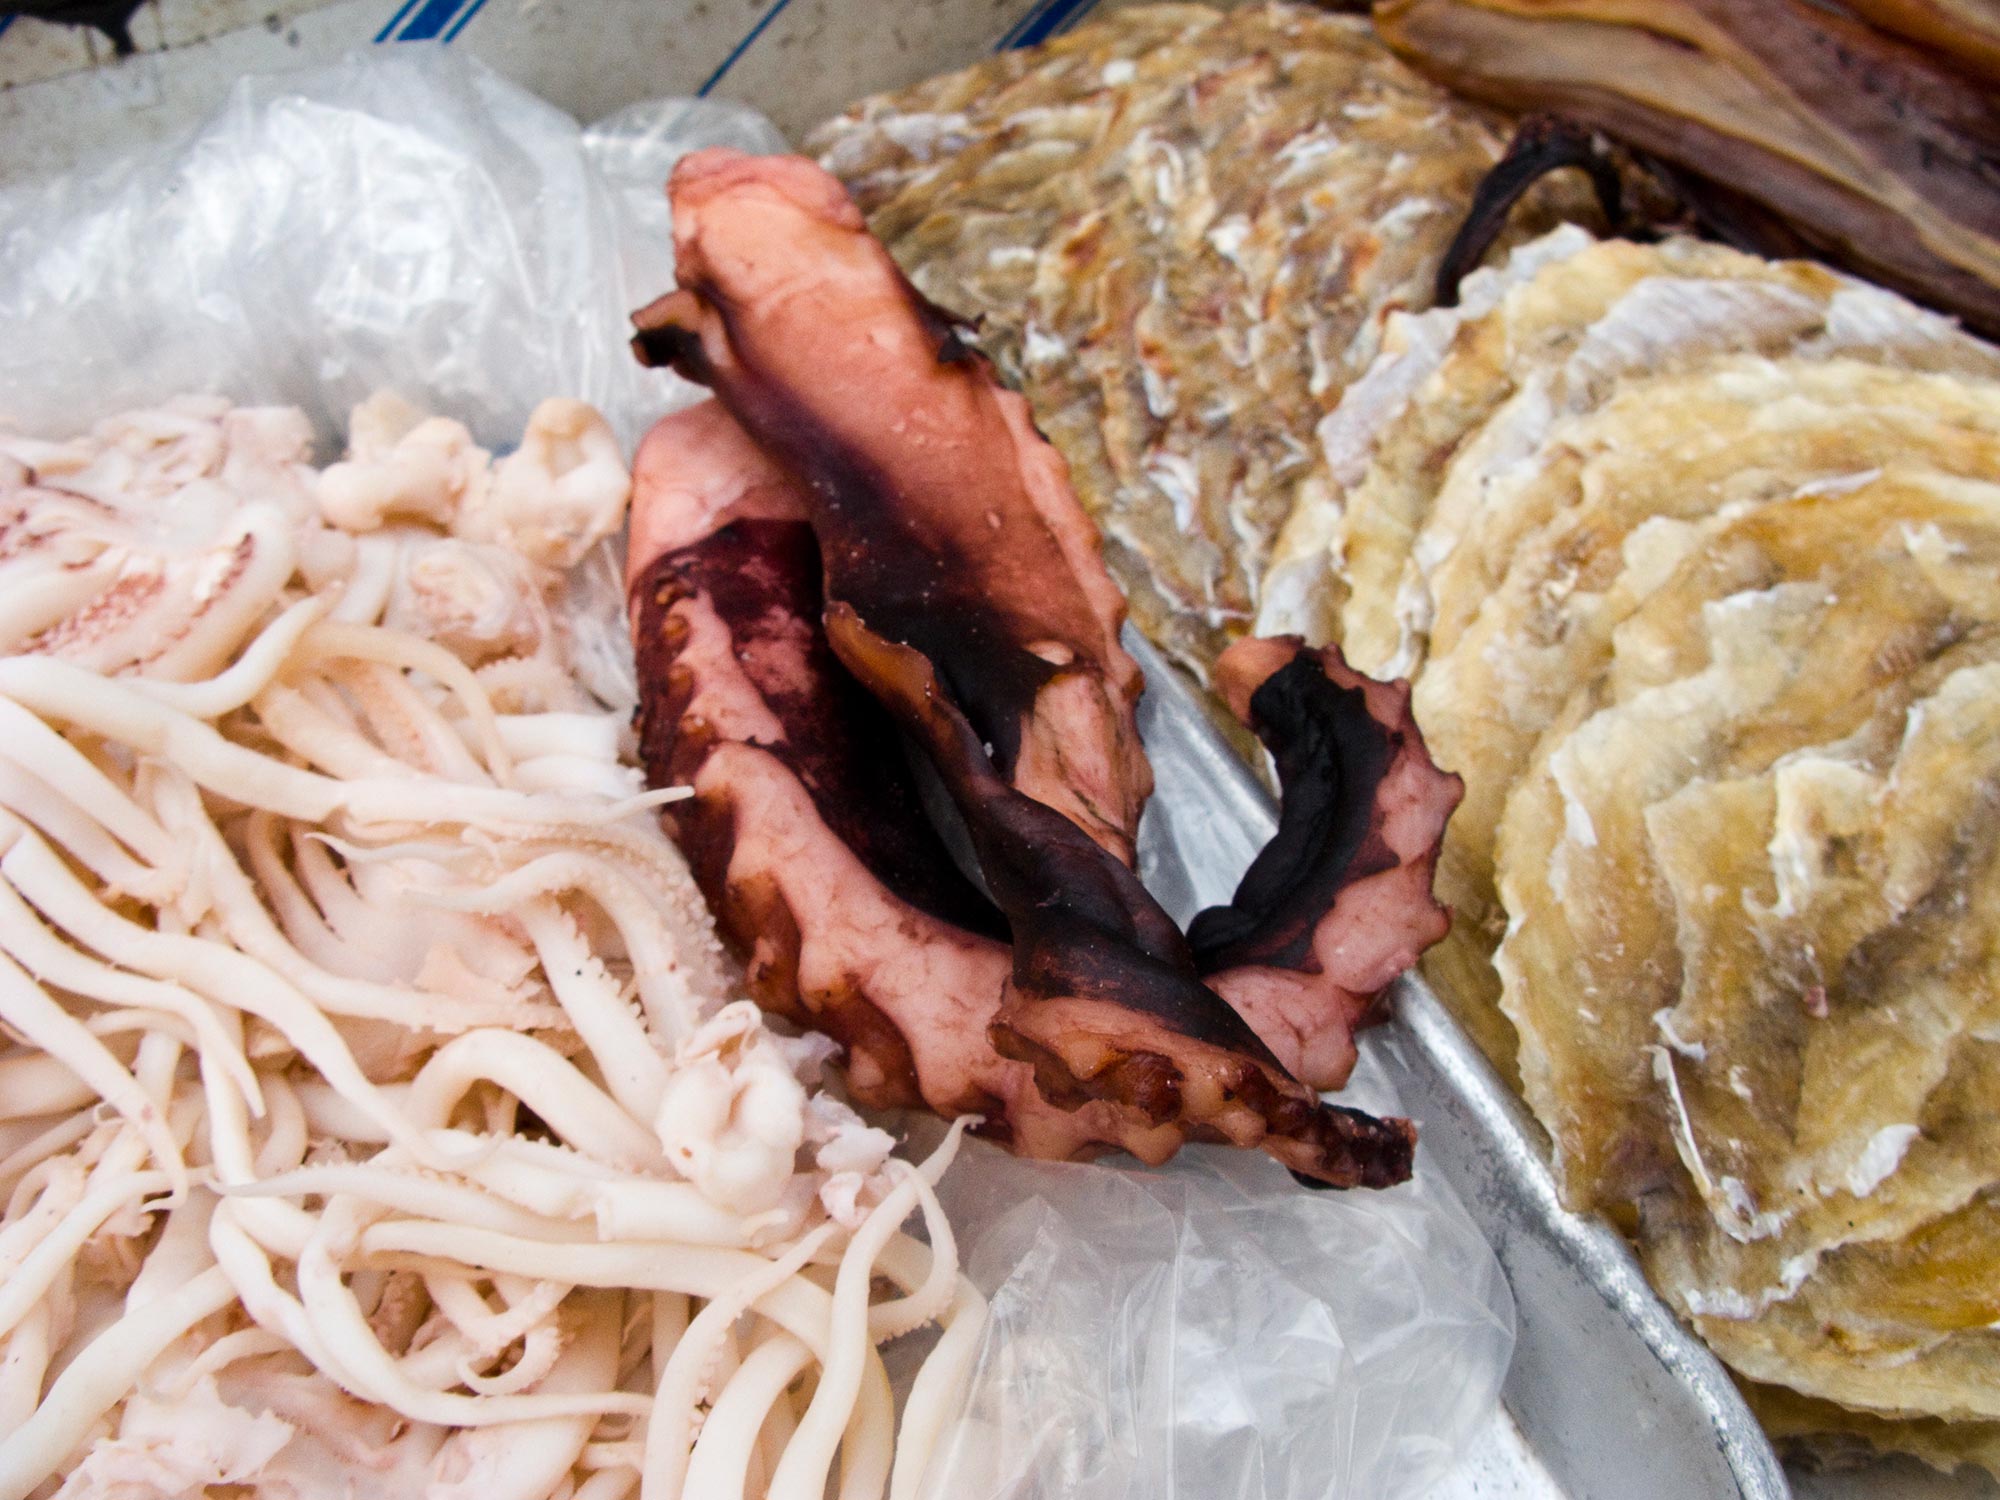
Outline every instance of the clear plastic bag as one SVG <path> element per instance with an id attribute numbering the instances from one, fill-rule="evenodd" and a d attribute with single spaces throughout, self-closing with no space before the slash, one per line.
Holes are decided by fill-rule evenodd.
<path id="1" fill-rule="evenodd" d="M 663 174 L 682 153 L 713 143 L 774 152 L 785 142 L 762 117 L 744 107 L 696 100 L 618 117 L 586 136 L 574 121 L 457 53 L 419 46 L 374 49 L 333 67 L 242 79 L 224 110 L 190 139 L 93 171 L 0 193 L 0 418 L 28 430 L 64 430 L 176 391 L 212 391 L 245 401 L 299 405 L 332 440 L 353 404 L 385 385 L 466 421 L 488 446 L 514 441 L 535 403 L 557 393 L 596 404 L 629 446 L 664 407 L 694 398 L 673 375 L 641 369 L 626 350 L 627 313 L 671 284 Z"/>
<path id="2" fill-rule="evenodd" d="M 1450 1195 L 1427 1185 L 1333 1198 L 1304 1192 L 1267 1158 L 1210 1147 L 1188 1150 L 1165 1172 L 1016 1161 L 989 1147 L 971 1154 L 947 1178 L 945 1200 L 974 1280 L 992 1293 L 992 1320 L 978 1360 L 967 1417 L 928 1475 L 930 1494 L 1013 1500 L 1155 1500 L 1166 1497 L 1290 1500 L 1331 1496 L 1394 1500 L 1423 1495 L 1445 1475 L 1461 1446 L 1490 1413 L 1514 1338 L 1511 1300 L 1483 1239 Z"/>
<path id="3" fill-rule="evenodd" d="M 191 139 L 69 179 L 0 193 L 0 423 L 56 435 L 183 390 L 304 407 L 331 444 L 353 403 L 382 385 L 468 423 L 489 446 L 511 441 L 540 398 L 572 394 L 605 410 L 628 448 L 657 414 L 698 394 L 670 375 L 641 370 L 626 351 L 628 311 L 666 289 L 672 267 L 662 183 L 678 156 L 708 143 L 778 151 L 784 141 L 753 111 L 699 100 L 639 106 L 587 130 L 458 54 L 400 45 L 323 69 L 244 80 L 223 112 Z M 1489 1249 L 1420 1150 L 1417 1182 L 1385 1193 L 1306 1194 L 1265 1158 L 1203 1148 L 1158 1173 L 1022 1162 L 974 1147 L 946 1181 L 969 1270 L 994 1302 L 964 1425 L 931 1474 L 931 1493 L 957 1500 L 1296 1500 L 1333 1495 L 1395 1500 L 1422 1495 L 1491 1414 L 1513 1342 L 1512 1302 Z M 1176 908 L 1224 896 L 1246 856 L 1240 831 L 1210 817 L 1157 717 L 1149 731 L 1163 794 L 1146 826 L 1145 866 Z M 1396 1101 L 1366 1057 L 1343 1102 L 1392 1111 Z M 602 577 L 604 655 L 622 648 L 613 574 Z"/>

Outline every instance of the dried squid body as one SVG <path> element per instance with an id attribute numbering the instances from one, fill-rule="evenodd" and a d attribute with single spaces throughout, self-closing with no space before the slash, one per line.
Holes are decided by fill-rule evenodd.
<path id="1" fill-rule="evenodd" d="M 383 397 L 358 412 L 354 450 L 331 471 L 312 468 L 299 415 L 196 399 L 117 419 L 66 443 L 0 436 L 1 591 L 17 602 L 0 671 L 0 1012 L 10 1034 L 0 1071 L 0 1492 L 320 1495 L 361 1464 L 390 1492 L 499 1496 L 663 1494 L 656 1466 L 817 1493 L 836 1466 L 851 1494 L 909 1494 L 943 1428 L 983 1318 L 930 1189 L 956 1138 L 916 1168 L 824 1086 L 830 1043 L 766 1027 L 652 809 L 681 790 L 647 794 L 626 762 L 625 703 L 596 700 L 573 671 L 574 587 L 623 513 L 630 480 L 601 417 L 575 402 L 545 403 L 516 452 L 495 464 L 459 426 Z M 878 1346 L 934 1323 L 949 1330 L 916 1392 L 902 1449 Z M 644 1449 L 648 1429 L 681 1433 L 680 1448 Z"/>

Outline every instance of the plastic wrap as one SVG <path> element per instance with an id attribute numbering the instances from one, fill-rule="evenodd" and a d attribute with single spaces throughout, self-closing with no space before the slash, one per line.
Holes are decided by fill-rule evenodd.
<path id="1" fill-rule="evenodd" d="M 489 445 L 510 441 L 540 398 L 572 394 L 604 409 L 628 447 L 658 413 L 695 395 L 671 376 L 641 370 L 626 353 L 627 310 L 661 292 L 672 270 L 661 184 L 677 156 L 706 143 L 779 150 L 783 143 L 763 119 L 738 107 L 686 100 L 636 108 L 588 130 L 457 55 L 401 46 L 326 69 L 244 80 L 224 112 L 190 139 L 96 172 L 0 195 L 0 423 L 54 435 L 185 389 L 304 407 L 331 445 L 353 403 L 381 385 L 465 422 Z M 1385 1193 L 1307 1194 L 1264 1158 L 1203 1148 L 1157 1173 L 1019 1162 L 982 1148 L 947 1177 L 947 1195 L 970 1271 L 994 1303 L 965 1418 L 927 1487 L 954 1500 L 1292 1500 L 1335 1495 L 1391 1500 L 1422 1495 L 1492 1413 L 1513 1342 L 1513 1303 L 1486 1243 L 1420 1151 L 1417 1182 Z M 1156 716 L 1150 733 L 1163 790 L 1143 833 L 1145 868 L 1168 905 L 1184 910 L 1226 893 L 1246 855 L 1239 833 L 1210 818 Z M 617 578 L 595 579 L 603 695 L 619 696 Z M 1348 1101 L 1393 1110 L 1395 1101 L 1365 1052 Z"/>
<path id="2" fill-rule="evenodd" d="M 0 416 L 28 430 L 69 428 L 178 390 L 210 390 L 239 400 L 301 406 L 332 440 L 353 404 L 384 385 L 465 420 L 488 446 L 514 440 L 536 402 L 552 393 L 578 397 L 603 410 L 628 447 L 664 406 L 693 396 L 673 375 L 642 370 L 625 349 L 627 312 L 659 291 L 670 273 L 663 174 L 681 154 L 711 143 L 780 151 L 785 142 L 761 116 L 740 106 L 698 101 L 615 118 L 586 137 L 573 120 L 465 59 L 436 48 L 401 47 L 361 54 L 335 67 L 242 79 L 222 112 L 190 139 L 92 171 L 0 193 Z"/>

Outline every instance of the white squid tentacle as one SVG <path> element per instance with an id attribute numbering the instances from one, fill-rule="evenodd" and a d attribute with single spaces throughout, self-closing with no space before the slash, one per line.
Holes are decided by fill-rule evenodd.
<path id="1" fill-rule="evenodd" d="M 179 982 L 222 1003 L 234 1003 L 275 1027 L 339 1090 L 429 1165 L 445 1165 L 366 1077 L 325 1015 L 294 987 L 267 966 L 222 943 L 156 931 L 125 920 L 99 905 L 34 835 L 23 833 L 0 860 L 0 869 L 51 922 L 100 952 L 117 953 L 125 963 L 156 978 Z M 8 966 L 0 958 L 0 977 Z"/>
<path id="2" fill-rule="evenodd" d="M 101 1417 L 126 1396 L 155 1358 L 202 1320 L 228 1306 L 233 1294 L 230 1280 L 219 1267 L 207 1271 L 96 1336 L 62 1371 L 37 1407 L 32 1419 L 0 1441 L 0 1496 L 25 1496 L 51 1476 Z"/>
<path id="3" fill-rule="evenodd" d="M 134 857 L 107 828 L 21 764 L 0 759 L 0 807 L 6 808 L 75 858 L 102 881 L 110 894 L 124 894 L 162 906 L 180 894 L 187 875 L 185 869 L 157 869 Z"/>
<path id="4" fill-rule="evenodd" d="M 559 1137 L 615 1167 L 664 1168 L 665 1155 L 653 1133 L 609 1099 L 555 1050 L 529 1036 L 484 1028 L 454 1038 L 433 1052 L 412 1082 L 405 1108 L 411 1120 L 421 1127 L 444 1126 L 461 1098 L 476 1082 L 491 1082 L 514 1095 L 536 1113 Z"/>
<path id="5" fill-rule="evenodd" d="M 889 1489 L 890 1500 L 919 1500 L 926 1472 L 946 1428 L 962 1400 L 986 1330 L 988 1305 L 970 1281 L 960 1276 L 955 1299 L 943 1316 L 944 1332 L 917 1373 L 905 1398 Z"/>
<path id="6" fill-rule="evenodd" d="M 113 779 L 42 719 L 13 702 L 0 692 L 0 753 L 76 807 L 90 809 L 94 817 L 145 864 L 155 869 L 175 868 L 173 839 Z M 84 673 L 85 681 L 97 680 Z"/>
<path id="7" fill-rule="evenodd" d="M 220 1190 L 234 1200 L 279 1199 L 335 1193 L 363 1199 L 385 1208 L 423 1217 L 448 1212 L 459 1220 L 497 1232 L 560 1244 L 585 1238 L 589 1227 L 553 1220 L 492 1197 L 476 1188 L 385 1161 L 386 1151 L 370 1161 L 359 1163 L 324 1163 L 297 1167 L 252 1182 L 228 1185 Z"/>
<path id="8" fill-rule="evenodd" d="M 0 1335 L 9 1332 L 46 1293 L 57 1277 L 67 1269 L 87 1241 L 116 1213 L 170 1186 L 168 1174 L 156 1172 L 131 1172 L 91 1190 L 40 1243 L 13 1265 L 0 1285 Z"/>
<path id="9" fill-rule="evenodd" d="M 160 1109 L 116 1058 L 7 956 L 0 951 L 0 1017 L 75 1072 L 137 1130 L 178 1193 L 184 1193 L 189 1181 L 187 1168 Z M 0 861 L 3 870 L 12 853 Z"/>
<path id="10" fill-rule="evenodd" d="M 54 1125 L 19 1146 L 0 1162 L 0 1194 L 11 1195 L 16 1191 L 18 1182 L 30 1171 L 79 1143 L 98 1126 L 92 1114 L 85 1111 Z"/>
<path id="11" fill-rule="evenodd" d="M 17 1431 L 28 1423 L 39 1401 L 53 1349 L 51 1340 L 54 1298 L 46 1296 L 38 1300 L 5 1341 L 4 1352 L 0 1352 L 0 1432 Z"/>
<path id="12" fill-rule="evenodd" d="M 788 1334 L 774 1333 L 744 1357 L 735 1374 L 715 1398 L 687 1466 L 684 1493 L 708 1500 L 743 1500 L 760 1433 L 786 1389 L 811 1361 L 811 1350 Z"/>
<path id="13" fill-rule="evenodd" d="M 370 741 L 358 726 L 345 721 L 314 700 L 316 696 L 298 681 L 284 680 L 270 682 L 249 705 L 259 725 L 278 745 L 325 774 L 338 778 L 387 777 L 417 777 L 423 773 Z M 331 697 L 331 683 L 322 678 L 314 681 L 326 687 Z"/>
<path id="14" fill-rule="evenodd" d="M 913 1168 L 905 1167 L 904 1180 L 883 1199 L 853 1236 L 842 1257 L 833 1298 L 833 1322 L 829 1337 L 831 1352 L 810 1405 L 769 1486 L 771 1500 L 821 1500 L 835 1451 L 862 1392 L 867 1354 L 873 1350 L 868 1334 L 870 1292 L 876 1258 L 905 1218 L 919 1205 L 921 1178 Z M 954 1133 L 939 1150 L 947 1159 L 958 1143 Z"/>
<path id="15" fill-rule="evenodd" d="M 398 760 L 430 775 L 464 785 L 493 785 L 493 779 L 437 709 L 422 697 L 402 672 L 379 661 L 343 658 L 325 663 L 320 669 L 356 703 L 375 738 Z"/>
<path id="16" fill-rule="evenodd" d="M 694 1436 L 696 1409 L 716 1374 L 714 1361 L 722 1340 L 738 1319 L 765 1295 L 792 1281 L 799 1269 L 834 1236 L 837 1226 L 823 1225 L 797 1242 L 786 1254 L 745 1276 L 711 1299 L 692 1321 L 670 1357 L 660 1380 L 646 1435 L 646 1455 L 641 1487 L 642 1500 L 670 1500 L 683 1494 Z"/>
<path id="17" fill-rule="evenodd" d="M 333 1243 L 359 1231 L 363 1223 L 351 1200 L 340 1198 L 330 1203 L 296 1264 L 300 1306 L 326 1361 L 315 1360 L 322 1370 L 344 1386 L 413 1420 L 449 1426 L 474 1427 L 536 1418 L 592 1416 L 621 1411 L 642 1415 L 652 1404 L 645 1399 L 612 1391 L 563 1396 L 461 1396 L 423 1389 L 404 1377 L 395 1360 L 381 1345 L 343 1279 L 333 1251 Z"/>
<path id="18" fill-rule="evenodd" d="M 207 680 L 182 683 L 143 677 L 129 679 L 134 687 L 173 710 L 206 719 L 217 719 L 244 706 L 282 670 L 302 639 L 328 611 L 328 600 L 315 594 L 288 606 L 247 645 L 228 668 Z"/>
<path id="19" fill-rule="evenodd" d="M 609 982 L 600 962 L 589 950 L 571 918 L 545 896 L 533 896 L 518 903 L 518 917 L 539 954 L 552 990 L 594 1058 L 614 1099 L 634 1119 L 651 1121 L 666 1087 L 668 1066 L 640 1019 Z"/>
<path id="20" fill-rule="evenodd" d="M 133 974 L 76 951 L 56 938 L 9 884 L 0 883 L 0 949 L 34 972 L 35 976 L 73 994 L 110 1004 L 159 1011 L 178 1016 L 191 1027 L 205 1055 L 211 1054 L 243 1094 L 253 1114 L 262 1115 L 263 1103 L 258 1081 L 229 1026 L 213 1004 L 183 987 Z"/>
<path id="21" fill-rule="evenodd" d="M 487 773 L 505 785 L 513 758 L 500 731 L 489 695 L 475 674 L 445 648 L 400 632 L 331 620 L 315 628 L 304 641 L 302 654 L 306 659 L 335 658 L 374 662 L 428 675 L 448 691 L 460 706 L 485 760 Z"/>
<path id="22" fill-rule="evenodd" d="M 481 1024 L 543 1026 L 558 1023 L 561 1013 L 553 1006 L 526 1001 L 497 1015 L 484 1002 L 451 1000 L 410 987 L 355 978 L 328 971 L 295 946 L 277 925 L 212 822 L 198 814 L 198 799 L 173 821 L 201 856 L 202 870 L 214 890 L 225 934 L 249 957 L 275 971 L 333 1015 L 395 1022 L 403 1026 L 451 1033 Z M 174 807 L 170 794 L 162 791 L 163 804 Z"/>
<path id="23" fill-rule="evenodd" d="M 685 1038 L 702 1018 L 703 1003 L 692 994 L 659 911 L 647 902 L 640 888 L 610 860 L 566 851 L 538 856 L 482 889 L 429 896 L 432 903 L 454 909 L 492 912 L 520 909 L 526 917 L 542 909 L 536 898 L 572 890 L 584 893 L 609 916 L 625 942 L 648 1020 L 655 1032 L 671 1046 Z M 550 934 L 570 952 L 582 948 L 581 941 Z M 553 981 L 556 973 L 545 957 Z"/>
<path id="24" fill-rule="evenodd" d="M 433 1485 L 427 1500 L 545 1500 L 571 1473 L 596 1423 L 589 1417 L 570 1417 L 512 1424 L 454 1434 L 441 1451 L 434 1472 L 464 1472 L 450 1482 Z M 611 1383 L 617 1361 L 621 1298 L 612 1292 L 579 1294 L 570 1305 L 560 1333 L 567 1346 L 540 1383 L 549 1396 L 602 1390 Z"/>

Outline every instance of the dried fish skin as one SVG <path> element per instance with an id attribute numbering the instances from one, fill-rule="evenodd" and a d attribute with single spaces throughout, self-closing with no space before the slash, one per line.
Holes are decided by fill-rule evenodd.
<path id="1" fill-rule="evenodd" d="M 1420 69 L 1471 96 L 1514 110 L 1555 110 L 1594 126 L 1644 152 L 1744 195 L 1778 215 L 1790 231 L 1853 270 L 1956 315 L 1989 336 L 2000 329 L 2000 197 L 1991 175 L 2000 151 L 2000 114 L 1986 85 L 1881 32 L 1802 0 L 1389 0 L 1375 9 L 1376 23 L 1389 44 Z"/>
<path id="2" fill-rule="evenodd" d="M 1474 185 L 1497 157 L 1500 137 L 1483 111 L 1454 101 L 1392 59 L 1363 20 L 1286 4 L 1252 4 L 1223 13 L 1192 6 L 1134 6 L 1014 61 L 859 106 L 811 138 L 832 169 L 852 181 L 872 223 L 927 297 L 979 319 L 979 341 L 1029 398 L 1039 424 L 1065 456 L 1141 628 L 1198 675 L 1255 617 L 1264 565 L 1290 515 L 1328 490 L 1324 458 L 1310 434 L 1380 345 L 1383 321 L 1395 308 L 1427 306 L 1437 263 Z M 1551 184 L 1541 203 L 1580 210 L 1573 184 Z"/>

